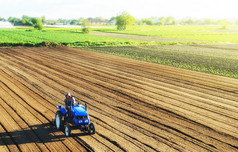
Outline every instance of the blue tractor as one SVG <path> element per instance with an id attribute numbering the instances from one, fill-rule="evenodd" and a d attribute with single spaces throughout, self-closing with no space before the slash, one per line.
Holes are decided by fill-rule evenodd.
<path id="1" fill-rule="evenodd" d="M 63 130 L 64 129 L 65 134 L 67 137 L 71 135 L 71 127 L 80 129 L 82 132 L 86 132 L 90 134 L 95 134 L 95 126 L 93 122 L 90 122 L 89 116 L 87 112 L 87 105 L 85 101 L 85 106 L 79 104 L 79 101 L 77 105 L 71 105 L 69 109 L 66 112 L 66 109 L 60 105 L 57 106 L 58 111 L 56 112 L 55 121 L 56 128 L 59 130 Z"/>

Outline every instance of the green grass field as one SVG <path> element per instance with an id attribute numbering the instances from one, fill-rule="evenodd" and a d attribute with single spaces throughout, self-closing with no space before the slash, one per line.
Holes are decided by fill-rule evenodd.
<path id="1" fill-rule="evenodd" d="M 0 46 L 8 45 L 25 45 L 29 44 L 32 45 L 40 43 L 44 41 L 50 41 L 58 43 L 62 43 L 71 46 L 79 46 L 88 44 L 91 45 L 125 45 L 149 44 L 160 44 L 164 45 L 187 44 L 192 44 L 181 40 L 177 40 L 176 42 L 161 42 L 156 43 L 137 41 L 127 40 L 129 39 L 116 38 L 86 34 L 81 34 L 81 29 L 73 28 L 47 28 L 43 31 L 39 31 L 32 28 L 15 28 L 13 29 L 0 29 Z M 219 42 L 228 43 L 238 43 L 238 27 L 231 27 L 227 29 L 222 29 L 218 26 L 131 26 L 124 31 L 120 31 L 116 30 L 116 27 L 108 28 L 91 28 L 94 30 L 105 32 L 117 33 L 135 35 L 142 35 L 158 37 L 174 38 L 191 40 L 191 42 L 199 44 L 199 41 L 203 43 L 221 43 Z M 88 41 L 90 43 L 82 43 Z"/>
<path id="2" fill-rule="evenodd" d="M 134 41 L 126 39 L 116 38 L 107 37 L 101 36 L 96 36 L 87 34 L 83 34 L 81 33 L 81 29 L 77 29 L 55 28 L 47 28 L 47 29 L 43 31 L 39 31 L 32 28 L 16 28 L 12 29 L 0 29 L 0 46 L 33 46 L 37 44 L 44 42 L 42 41 L 61 43 L 68 46 L 78 46 L 99 45 L 119 45 L 136 44 L 140 42 L 138 41 Z"/>
<path id="3" fill-rule="evenodd" d="M 104 28 L 96 29 L 98 31 L 114 33 L 130 34 L 135 35 L 153 36 L 158 37 L 176 38 L 183 39 L 194 40 L 205 41 L 210 43 L 225 42 L 234 43 L 238 43 L 238 27 L 236 26 L 231 26 L 226 29 L 221 29 L 221 27 L 219 26 L 130 26 L 124 31 L 119 31 L 114 28 L 115 29 L 108 28 L 102 29 Z"/>

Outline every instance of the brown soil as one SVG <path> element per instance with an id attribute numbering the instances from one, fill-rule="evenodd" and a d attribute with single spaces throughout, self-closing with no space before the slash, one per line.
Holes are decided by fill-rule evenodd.
<path id="1" fill-rule="evenodd" d="M 125 151 L 238 151 L 238 80 L 161 65 L 93 52 L 70 48 L 0 48 L 0 151 Z M 59 103 L 63 104 L 64 94 L 69 91 L 80 100 L 84 100 L 88 102 L 90 118 L 96 125 L 96 134 L 91 136 L 76 130 L 72 130 L 72 137 L 66 138 L 62 131 L 58 131 L 50 122 L 56 111 L 56 107 Z"/>

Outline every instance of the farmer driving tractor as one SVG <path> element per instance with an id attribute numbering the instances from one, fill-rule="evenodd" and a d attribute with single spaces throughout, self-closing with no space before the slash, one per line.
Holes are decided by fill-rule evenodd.
<path id="1" fill-rule="evenodd" d="M 66 97 L 64 101 L 65 103 L 65 107 L 67 111 L 68 116 L 70 116 L 71 106 L 74 106 L 76 103 L 75 98 L 72 96 L 71 95 L 69 92 L 67 93 L 66 93 L 65 97 Z"/>
<path id="2" fill-rule="evenodd" d="M 65 105 L 65 107 L 64 107 L 59 104 L 56 108 L 58 109 L 55 115 L 56 116 L 52 118 L 52 123 L 55 124 L 56 128 L 59 130 L 64 130 L 67 137 L 70 136 L 71 132 L 71 127 L 75 128 L 75 126 L 83 132 L 89 133 L 90 135 L 95 134 L 95 126 L 93 122 L 90 122 L 89 116 L 87 112 L 87 104 L 85 101 L 81 100 L 81 101 L 85 102 L 85 106 L 81 105 L 78 101 L 76 105 L 76 103 L 75 99 L 68 91 L 65 96 L 66 98 L 64 99 Z"/>

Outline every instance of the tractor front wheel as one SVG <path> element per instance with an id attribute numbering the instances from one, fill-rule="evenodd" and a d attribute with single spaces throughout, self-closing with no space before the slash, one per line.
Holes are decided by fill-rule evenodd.
<path id="1" fill-rule="evenodd" d="M 66 137 L 69 137 L 71 133 L 71 128 L 69 124 L 66 124 L 65 129 L 65 133 Z"/>
<path id="2" fill-rule="evenodd" d="M 96 131 L 94 123 L 90 123 L 89 126 L 89 134 L 95 134 L 95 130 Z"/>

